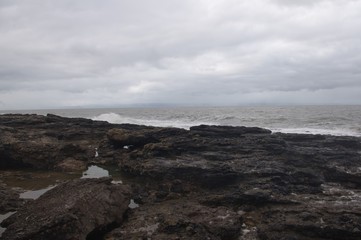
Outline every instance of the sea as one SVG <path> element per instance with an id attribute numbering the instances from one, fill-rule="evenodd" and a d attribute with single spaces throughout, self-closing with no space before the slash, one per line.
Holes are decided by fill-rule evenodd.
<path id="1" fill-rule="evenodd" d="M 321 134 L 344 136 L 361 136 L 361 105 L 353 105 L 351 106 L 250 106 L 228 107 L 171 107 L 121 108 L 57 109 L 27 110 L 5 111 L 0 111 L 0 114 L 11 113 L 15 113 L 32 114 L 33 113 L 45 115 L 49 113 L 67 117 L 80 117 L 89 119 L 106 121 L 112 123 L 128 123 L 153 126 L 168 127 L 174 127 L 188 129 L 192 126 L 204 124 L 213 125 L 260 127 L 269 129 L 273 132 L 294 133 Z"/>

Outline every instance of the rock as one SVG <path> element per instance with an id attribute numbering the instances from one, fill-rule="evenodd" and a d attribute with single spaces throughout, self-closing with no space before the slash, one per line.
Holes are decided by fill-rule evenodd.
<path id="1" fill-rule="evenodd" d="M 5 114 L 0 116 L 0 168 L 25 168 L 52 169 L 63 160 L 67 158 L 74 158 L 86 162 L 91 162 L 95 156 L 95 149 L 102 145 L 102 151 L 105 153 L 113 150 L 109 144 L 104 144 L 104 140 L 107 140 L 106 135 L 107 131 L 118 125 L 112 125 L 106 122 L 77 118 L 65 118 L 53 115 L 44 116 L 35 115 Z M 114 159 L 109 158 L 111 162 Z"/>
<path id="2" fill-rule="evenodd" d="M 351 215 L 342 213 L 335 215 L 335 212 L 332 214 L 324 212 L 320 209 L 315 209 L 311 216 L 310 215 L 304 218 L 303 214 L 299 214 L 298 210 L 292 212 L 291 208 L 279 209 L 273 209 L 272 212 L 264 212 L 262 218 L 264 222 L 258 225 L 258 231 L 260 233 L 260 238 L 265 239 L 285 239 L 288 237 L 296 237 L 296 239 L 348 239 L 353 240 L 360 239 L 360 233 L 353 230 L 359 226 L 360 217 L 351 214 Z"/>
<path id="3" fill-rule="evenodd" d="M 66 172 L 76 172 L 83 171 L 87 169 L 87 165 L 85 162 L 73 159 L 74 158 L 68 158 L 59 163 L 55 166 L 55 169 L 58 170 Z"/>
<path id="4" fill-rule="evenodd" d="M 107 136 L 110 141 L 116 145 L 120 147 L 128 146 L 137 147 L 143 146 L 148 143 L 154 142 L 156 141 L 151 135 L 148 131 L 133 131 L 122 129 L 112 129 L 107 132 Z"/>
<path id="5" fill-rule="evenodd" d="M 155 158 L 153 159 L 149 159 L 142 161 L 124 161 L 120 164 L 120 168 L 134 175 L 141 175 L 157 179 L 169 180 L 170 181 L 174 179 L 180 179 L 207 187 L 222 187 L 237 180 L 238 174 L 226 165 L 219 163 L 206 161 L 201 159 L 183 158 L 175 159 Z"/>
<path id="6" fill-rule="evenodd" d="M 15 211 L 22 206 L 25 202 L 25 200 L 19 198 L 19 193 L 3 184 L 0 184 L 0 214 L 4 214 L 8 212 L 12 212 Z"/>
<path id="7" fill-rule="evenodd" d="M 14 167 L 25 168 L 31 167 L 39 169 L 47 169 L 51 165 L 50 161 L 57 159 L 57 152 L 59 152 L 59 146 L 55 143 L 44 143 L 32 141 L 27 142 L 25 141 L 17 141 L 12 142 L 4 146 L 6 154 L 6 158 L 1 160 L 4 160 L 1 165 L 6 168 Z"/>
<path id="8" fill-rule="evenodd" d="M 270 134 L 271 132 L 270 130 L 256 127 L 243 127 L 221 126 L 217 126 L 201 125 L 199 126 L 194 126 L 190 128 L 190 131 L 198 134 L 204 136 L 208 136 L 229 137 L 239 137 L 245 134 Z"/>
<path id="9" fill-rule="evenodd" d="M 91 238 L 96 239 L 103 234 L 104 231 L 123 221 L 123 215 L 128 208 L 130 200 L 130 191 L 128 187 L 123 185 L 116 185 L 111 183 L 112 179 L 108 178 L 103 178 L 99 179 L 81 179 L 68 182 L 60 185 L 50 190 L 36 200 L 26 205 L 21 209 L 2 223 L 2 226 L 7 228 L 3 234 L 1 239 L 74 239 L 82 239 Z"/>
<path id="10" fill-rule="evenodd" d="M 114 230 L 106 235 L 105 239 L 165 239 L 238 239 L 242 222 L 241 216 L 232 210 L 224 207 L 210 208 L 199 204 L 191 200 L 183 199 L 178 199 L 140 207 L 132 210 L 128 216 L 128 221 L 119 228 Z"/>
<path id="11" fill-rule="evenodd" d="M 133 193 L 132 198 L 140 207 L 130 210 L 122 225 L 107 235 L 108 239 L 136 239 L 140 238 L 169 239 L 352 239 L 359 239 L 361 208 L 361 138 L 323 135 L 273 133 L 266 129 L 258 128 L 222 126 L 193 126 L 190 130 L 141 126 L 130 124 L 112 124 L 84 119 L 63 118 L 58 116 L 18 115 L 0 115 L 0 169 L 27 167 L 43 169 L 63 168 L 68 171 L 78 168 L 82 164 L 97 163 L 118 165 L 124 179 L 132 185 Z M 84 225 L 87 233 L 81 233 L 83 237 L 92 232 L 96 234 L 104 230 L 103 226 L 117 221 L 110 211 L 96 205 L 93 209 L 104 209 L 104 214 L 112 216 L 112 220 L 89 226 L 88 218 L 93 219 L 93 215 L 82 218 L 83 223 L 75 225 L 77 229 Z M 22 228 L 37 232 L 36 222 L 26 227 L 26 217 L 31 215 L 30 209 L 25 216 L 22 211 L 7 220 L 17 218 L 13 223 L 17 230 L 7 229 L 13 233 Z M 46 209 L 49 215 L 35 214 L 37 222 L 42 223 L 54 216 L 54 210 Z M 46 199 L 50 204 L 62 195 L 72 199 L 65 190 Z M 74 216 L 56 212 L 63 223 Z M 86 206 L 81 200 L 82 189 L 75 198 Z M 47 224 L 42 230 L 53 232 Z M 42 205 L 48 206 L 44 199 Z"/>
<path id="12" fill-rule="evenodd" d="M 324 173 L 326 179 L 331 182 L 349 183 L 359 188 L 361 188 L 361 171 L 359 172 L 360 171 L 355 172 L 343 167 L 339 166 L 334 166 L 336 167 L 327 168 L 326 166 Z"/>

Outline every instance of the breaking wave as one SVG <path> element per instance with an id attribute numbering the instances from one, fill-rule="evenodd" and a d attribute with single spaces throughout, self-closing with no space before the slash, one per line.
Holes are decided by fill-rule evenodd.
<path id="1" fill-rule="evenodd" d="M 160 127 L 172 127 L 188 129 L 193 126 L 204 124 L 211 125 L 213 125 L 217 123 L 202 121 L 194 121 L 183 118 L 174 119 L 152 119 L 136 118 L 127 116 L 123 116 L 119 114 L 115 113 L 105 113 L 99 115 L 92 118 L 92 120 L 95 120 L 106 121 L 110 123 L 120 124 L 127 123 L 141 125 L 153 126 Z"/>
<path id="2" fill-rule="evenodd" d="M 359 132 L 351 130 L 352 129 L 327 129 L 307 128 L 276 128 L 274 129 L 270 128 L 271 131 L 274 132 L 288 133 L 305 134 L 316 134 L 325 135 L 344 136 L 356 136 L 360 137 L 361 135 Z"/>

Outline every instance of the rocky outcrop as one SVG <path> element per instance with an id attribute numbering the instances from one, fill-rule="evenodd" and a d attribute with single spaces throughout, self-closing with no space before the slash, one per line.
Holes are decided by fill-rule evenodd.
<path id="1" fill-rule="evenodd" d="M 196 126 L 188 130 L 172 128 L 160 128 L 125 124 L 117 125 L 83 119 L 71 119 L 50 115 L 46 116 L 28 115 L 0 115 L 0 168 L 9 168 L 28 167 L 46 169 L 59 169 L 63 171 L 73 171 L 90 163 L 99 163 L 117 165 L 124 176 L 124 182 L 128 182 L 132 187 L 132 198 L 139 204 L 139 208 L 128 209 L 121 225 L 106 235 L 105 239 L 136 239 L 141 238 L 164 239 L 344 239 L 359 239 L 361 228 L 361 139 L 356 137 L 298 134 L 271 133 L 268 129 L 257 128 L 221 126 Z M 13 226 L 23 226 L 27 210 L 21 211 L 10 218 Z M 99 189 L 99 195 L 103 196 L 108 190 Z M 93 226 L 88 228 L 87 232 L 91 231 L 98 228 Z M 46 219 L 46 215 L 41 215 L 39 219 Z M 53 193 L 53 197 L 61 193 Z M 107 215 L 112 213 L 104 210 Z"/>
<path id="2" fill-rule="evenodd" d="M 87 239 L 98 239 L 107 229 L 115 226 L 123 221 L 123 216 L 128 207 L 130 200 L 130 193 L 129 188 L 123 185 L 116 185 L 111 183 L 112 179 L 108 178 L 103 178 L 99 179 L 83 179 L 71 181 L 61 185 L 47 192 L 39 198 L 28 204 L 3 222 L 2 226 L 7 228 L 0 239 L 24 239 Z"/>
<path id="3" fill-rule="evenodd" d="M 106 138 L 106 132 L 114 126 L 106 122 L 94 121 L 88 119 L 66 118 L 53 115 L 42 116 L 36 115 L 26 115 L 10 114 L 0 116 L 0 168 L 22 168 L 27 167 L 41 169 L 52 169 L 62 162 L 66 161 L 71 158 L 88 163 L 95 160 L 100 161 L 104 160 L 100 155 L 98 159 L 95 159 L 95 149 L 100 147 L 103 144 L 105 153 L 112 149 L 107 150 L 106 144 L 103 143 Z M 104 155 L 107 161 L 103 162 L 112 162 L 111 156 L 109 159 Z"/>
<path id="4" fill-rule="evenodd" d="M 147 186 L 140 188 L 138 201 L 143 202 L 142 208 L 146 211 L 148 204 L 159 203 L 152 211 L 160 220 L 147 221 L 143 224 L 132 217 L 128 221 L 135 229 L 126 224 L 109 235 L 121 239 L 134 236 L 139 237 L 149 237 L 156 239 L 171 239 L 175 236 L 186 239 L 270 239 L 358 239 L 360 234 L 361 210 L 358 206 L 361 202 L 361 160 L 360 156 L 361 146 L 359 138 L 303 134 L 273 134 L 268 130 L 256 128 L 207 126 L 192 127 L 189 131 L 159 138 L 157 142 L 153 142 L 128 150 L 126 156 L 120 159 L 119 166 L 123 171 L 135 176 L 142 176 L 148 179 Z M 172 217 L 171 224 L 167 213 L 167 201 L 171 199 L 174 206 L 182 205 L 190 199 L 197 200 L 197 204 L 188 204 L 186 209 L 193 211 L 199 206 L 206 206 L 209 214 L 222 206 L 241 215 L 238 224 L 239 228 L 237 234 L 226 236 L 213 232 L 205 225 L 196 221 L 196 217 L 185 220 L 183 215 L 179 217 L 170 210 L 168 211 Z M 192 235 L 187 231 L 192 225 L 199 229 Z M 140 214 L 140 210 L 136 210 L 135 215 Z M 179 210 L 180 213 L 188 210 Z"/>

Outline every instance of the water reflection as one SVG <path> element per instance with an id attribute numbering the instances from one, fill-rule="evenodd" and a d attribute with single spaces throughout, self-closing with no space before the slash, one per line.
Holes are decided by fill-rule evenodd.
<path id="1" fill-rule="evenodd" d="M 20 198 L 29 199 L 36 199 L 38 198 L 46 192 L 55 187 L 57 185 L 51 185 L 53 186 L 49 186 L 49 187 L 37 190 L 31 190 L 24 192 L 20 194 Z"/>
<path id="2" fill-rule="evenodd" d="M 81 178 L 83 179 L 86 178 L 95 178 L 108 177 L 109 175 L 109 171 L 100 167 L 99 167 L 95 165 L 91 165 L 93 166 L 89 166 L 87 170 L 84 172 L 83 173 Z"/>
<path id="3" fill-rule="evenodd" d="M 20 191 L 25 191 L 20 194 L 20 198 L 35 199 L 39 197 L 47 191 L 53 188 L 57 185 L 62 182 L 79 178 L 85 179 L 86 178 L 96 178 L 112 176 L 114 180 L 114 183 L 122 183 L 120 173 L 116 167 L 110 168 L 108 170 L 101 167 L 94 165 L 90 165 L 86 171 L 82 172 L 75 173 L 71 173 L 44 171 L 31 170 L 7 171 L 0 171 L 0 176 L 3 183 L 12 188 L 17 189 Z"/>
<path id="4" fill-rule="evenodd" d="M 9 217 L 16 212 L 7 212 L 9 213 L 1 214 L 0 215 L 0 223 L 4 220 Z M 6 229 L 7 228 L 2 228 L 0 225 L 0 238 L 2 234 Z"/>

